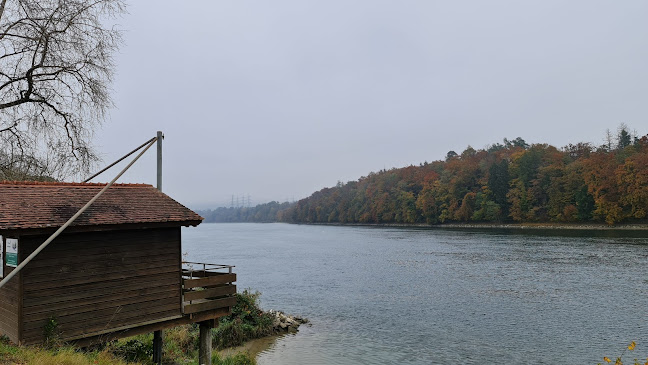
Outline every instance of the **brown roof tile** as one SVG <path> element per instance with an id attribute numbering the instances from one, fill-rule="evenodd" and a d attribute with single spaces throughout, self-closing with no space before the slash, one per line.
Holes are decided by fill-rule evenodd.
<path id="1" fill-rule="evenodd" d="M 0 186 L 0 230 L 56 228 L 61 226 L 100 191 L 107 184 L 87 183 L 18 182 L 1 181 Z M 176 223 L 180 225 L 197 225 L 202 221 L 202 217 L 151 186 L 146 184 L 114 184 L 70 226 L 84 226 L 134 224 L 143 223 Z"/>

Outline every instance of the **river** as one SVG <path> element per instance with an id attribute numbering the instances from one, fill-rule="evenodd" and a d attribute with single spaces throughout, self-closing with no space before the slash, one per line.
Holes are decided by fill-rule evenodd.
<path id="1" fill-rule="evenodd" d="M 263 309 L 276 309 L 310 318 L 312 326 L 302 326 L 299 333 L 282 337 L 257 357 L 258 365 L 332 364 L 598 364 L 606 356 L 614 359 L 632 341 L 637 341 L 636 354 L 626 355 L 627 359 L 646 359 L 648 352 L 648 232 L 594 231 L 484 230 L 383 228 L 240 223 L 236 224 L 203 224 L 197 227 L 183 229 L 183 250 L 191 261 L 236 265 L 238 289 L 249 288 L 262 292 L 261 302 Z"/>

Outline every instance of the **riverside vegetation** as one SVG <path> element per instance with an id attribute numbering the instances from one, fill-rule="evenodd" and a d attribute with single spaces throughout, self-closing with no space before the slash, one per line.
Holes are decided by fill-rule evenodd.
<path id="1" fill-rule="evenodd" d="M 118 340 L 93 349 L 82 350 L 59 342 L 54 338 L 48 338 L 47 345 L 42 347 L 21 347 L 12 345 L 6 338 L 0 338 L 0 364 L 22 364 L 27 365 L 54 364 L 77 365 L 96 364 L 101 365 L 150 364 L 153 352 L 152 333 Z M 282 316 L 293 323 L 289 326 L 280 320 L 280 312 L 270 311 L 266 312 L 260 309 L 259 304 L 260 293 L 246 290 L 236 294 L 237 304 L 233 307 L 231 315 L 221 319 L 219 326 L 214 330 L 213 345 L 217 350 L 237 346 L 249 340 L 293 330 L 306 321 L 305 319 Z M 197 364 L 199 339 L 199 330 L 197 324 L 174 327 L 164 332 L 164 350 L 165 363 L 178 364 Z M 232 356 L 222 357 L 217 352 L 213 354 L 212 363 L 216 365 L 253 365 L 257 362 L 247 354 L 241 353 Z"/>
<path id="2" fill-rule="evenodd" d="M 616 136 L 608 135 L 606 143 L 600 146 L 584 143 L 571 144 L 560 149 L 547 144 L 528 144 L 521 138 L 496 143 L 478 151 L 469 146 L 460 154 L 453 151 L 447 153 L 445 160 L 372 173 L 359 179 L 320 190 L 294 204 L 272 202 L 252 208 L 223 208 L 198 212 L 213 222 L 267 222 L 354 224 L 527 223 L 615 224 L 622 223 L 645 223 L 648 216 L 648 135 L 640 138 L 631 134 L 625 125 L 621 125 Z"/>
<path id="3" fill-rule="evenodd" d="M 623 356 L 625 355 L 626 351 L 634 351 L 637 345 L 635 341 L 632 341 L 622 353 L 621 356 L 617 357 L 615 361 L 614 360 L 614 365 L 623 365 Z M 633 362 L 631 363 L 634 365 L 648 365 L 648 359 L 647 357 L 645 362 L 641 361 L 636 358 L 635 358 Z M 611 364 L 613 360 L 612 361 L 609 357 L 605 356 L 604 358 L 603 356 L 603 361 L 609 364 Z M 598 363 L 598 365 L 602 365 L 602 363 Z"/>

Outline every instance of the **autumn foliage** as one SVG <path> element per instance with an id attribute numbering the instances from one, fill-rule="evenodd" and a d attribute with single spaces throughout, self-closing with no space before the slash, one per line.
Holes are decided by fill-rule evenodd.
<path id="1" fill-rule="evenodd" d="M 289 207 L 278 215 L 283 221 L 302 223 L 424 223 L 431 224 L 453 222 L 560 222 L 568 223 L 599 222 L 610 224 L 645 221 L 648 213 L 648 136 L 630 139 L 625 129 L 621 129 L 617 143 L 596 147 L 587 143 L 566 146 L 560 149 L 547 144 L 528 145 L 520 138 L 478 150 L 469 147 L 460 154 L 449 152 L 445 160 L 372 173 L 358 180 L 323 189 Z"/>

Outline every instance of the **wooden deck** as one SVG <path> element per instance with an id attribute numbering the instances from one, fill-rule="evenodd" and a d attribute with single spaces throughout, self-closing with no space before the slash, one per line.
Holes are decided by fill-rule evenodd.
<path id="1" fill-rule="evenodd" d="M 233 266 L 188 262 L 183 262 L 182 271 L 182 311 L 181 315 L 163 318 L 158 320 L 130 325 L 93 334 L 88 337 L 69 339 L 81 347 L 120 338 L 161 330 L 187 324 L 202 322 L 208 322 L 215 326 L 219 318 L 231 314 L 232 307 L 236 302 L 236 284 L 236 274 L 232 272 Z"/>
<path id="2" fill-rule="evenodd" d="M 183 304 L 182 309 L 183 315 L 187 315 L 191 316 L 197 313 L 204 312 L 217 309 L 226 308 L 230 311 L 232 306 L 236 303 L 235 295 L 237 286 L 233 284 L 236 280 L 236 274 L 232 272 L 233 266 L 208 264 L 191 262 L 184 262 L 182 271 L 183 287 Z"/>

